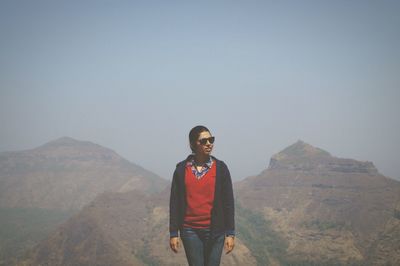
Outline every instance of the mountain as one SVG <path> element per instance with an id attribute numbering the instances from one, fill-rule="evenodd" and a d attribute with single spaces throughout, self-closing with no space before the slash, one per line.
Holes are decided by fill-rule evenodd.
<path id="1" fill-rule="evenodd" d="M 313 264 L 396 265 L 400 265 L 400 182 L 387 178 L 379 173 L 372 163 L 334 157 L 327 152 L 300 140 L 271 157 L 269 167 L 257 176 L 247 178 L 235 184 L 238 203 L 245 208 L 261 213 L 266 221 L 270 223 L 274 232 L 278 234 L 286 243 L 283 262 L 293 265 L 302 264 Z"/>
<path id="2" fill-rule="evenodd" d="M 222 256 L 222 265 L 400 265 L 400 183 L 381 175 L 372 163 L 334 157 L 327 152 L 301 141 L 299 141 L 271 157 L 269 166 L 257 176 L 249 177 L 235 184 L 237 241 L 234 253 Z M 150 195 L 137 190 L 122 193 L 108 192 L 101 194 L 81 211 L 70 219 L 32 250 L 25 259 L 20 261 L 20 265 L 186 265 L 183 247 L 177 255 L 170 251 L 168 244 L 168 209 L 169 187 L 159 193 Z"/>
<path id="3" fill-rule="evenodd" d="M 362 162 L 351 159 L 346 159 L 333 157 L 328 152 L 308 144 L 300 140 L 282 151 L 272 156 L 268 169 L 287 170 L 308 171 L 317 172 L 315 171 L 325 172 L 348 173 L 355 173 L 375 175 L 379 174 L 372 162 Z"/>
<path id="4" fill-rule="evenodd" d="M 99 145 L 86 141 L 80 141 L 67 137 L 63 137 L 31 150 L 0 153 L 0 207 L 14 208 L 19 207 L 28 208 L 35 207 L 49 209 L 75 210 L 80 209 L 95 198 L 98 194 L 107 191 L 119 191 L 140 190 L 150 193 L 159 191 L 166 186 L 168 182 L 151 172 L 146 170 L 141 167 L 126 160 L 113 151 Z"/>
<path id="5" fill-rule="evenodd" d="M 87 141 L 81 141 L 66 137 L 62 137 L 31 150 L 0 153 L 0 265 L 11 265 L 26 251 L 44 239 L 59 226 L 102 193 L 109 191 L 120 193 L 131 191 L 139 191 L 144 194 L 148 195 L 159 192 L 167 186 L 168 182 L 155 174 L 137 165 L 126 160 L 110 149 L 101 146 Z"/>

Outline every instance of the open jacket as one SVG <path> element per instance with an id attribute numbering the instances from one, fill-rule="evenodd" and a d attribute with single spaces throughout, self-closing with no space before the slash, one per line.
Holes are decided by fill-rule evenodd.
<path id="1" fill-rule="evenodd" d="M 229 235 L 235 235 L 234 208 L 234 200 L 232 184 L 230 173 L 225 163 L 212 156 L 216 163 L 216 173 L 215 188 L 213 206 L 211 212 L 211 222 L 210 229 L 212 235 L 224 234 Z M 178 237 L 178 231 L 182 230 L 187 203 L 186 200 L 185 172 L 186 165 L 191 156 L 188 156 L 185 160 L 178 163 L 174 172 L 171 186 L 170 201 L 170 222 L 169 227 L 170 233 L 170 237 Z"/>

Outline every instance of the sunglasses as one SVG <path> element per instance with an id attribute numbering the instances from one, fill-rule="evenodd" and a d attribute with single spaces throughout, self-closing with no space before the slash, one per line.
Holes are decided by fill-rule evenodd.
<path id="1" fill-rule="evenodd" d="M 199 140 L 199 141 L 201 145 L 205 145 L 207 144 L 207 140 L 210 144 L 213 144 L 215 140 L 215 137 L 214 136 L 207 138 L 203 138 Z"/>

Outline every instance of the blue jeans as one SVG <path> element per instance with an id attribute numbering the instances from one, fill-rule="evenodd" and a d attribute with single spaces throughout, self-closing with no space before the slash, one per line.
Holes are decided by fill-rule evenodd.
<path id="1" fill-rule="evenodd" d="M 216 236 L 211 236 L 210 230 L 208 229 L 183 228 L 180 235 L 184 246 L 186 257 L 190 266 L 216 266 L 220 265 L 221 256 L 224 244 L 225 237 L 223 233 Z"/>

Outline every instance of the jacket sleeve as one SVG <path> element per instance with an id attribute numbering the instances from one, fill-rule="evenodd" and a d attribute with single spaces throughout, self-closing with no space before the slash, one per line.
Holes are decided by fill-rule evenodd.
<path id="1" fill-rule="evenodd" d="M 179 212 L 178 199 L 179 199 L 178 195 L 179 191 L 178 188 L 178 184 L 177 169 L 175 169 L 171 185 L 170 199 L 169 206 L 170 218 L 169 225 L 170 237 L 177 237 L 178 235 L 178 222 Z"/>
<path id="2" fill-rule="evenodd" d="M 224 212 L 225 219 L 225 234 L 228 235 L 235 235 L 235 231 L 234 206 L 234 199 L 232 182 L 229 170 L 225 163 L 224 164 L 224 170 L 223 172 L 224 176 L 223 181 L 224 179 L 223 188 Z"/>

